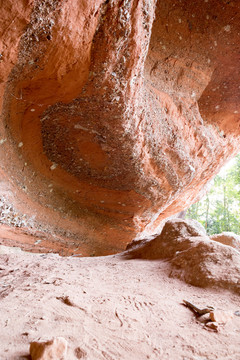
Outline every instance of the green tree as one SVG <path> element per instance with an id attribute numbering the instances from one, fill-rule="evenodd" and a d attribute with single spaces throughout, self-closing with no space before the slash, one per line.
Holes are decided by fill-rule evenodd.
<path id="1" fill-rule="evenodd" d="M 207 232 L 209 235 L 223 232 L 224 231 L 232 231 L 240 235 L 240 153 L 235 159 L 230 166 L 223 168 L 218 175 L 214 179 L 210 191 L 198 202 L 194 204 L 189 208 L 186 216 L 189 218 L 195 219 L 201 223 L 205 227 Z"/>

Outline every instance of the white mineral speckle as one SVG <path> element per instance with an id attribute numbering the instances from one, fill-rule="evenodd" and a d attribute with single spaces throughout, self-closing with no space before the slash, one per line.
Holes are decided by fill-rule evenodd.
<path id="1" fill-rule="evenodd" d="M 195 172 L 195 168 L 191 165 L 189 165 L 190 170 L 193 172 Z"/>
<path id="2" fill-rule="evenodd" d="M 33 108 L 32 107 L 31 112 L 35 112 L 35 109 Z"/>
<path id="3" fill-rule="evenodd" d="M 23 142 L 19 142 L 18 146 L 20 149 L 23 145 Z"/>
<path id="4" fill-rule="evenodd" d="M 8 139 L 1 139 L 0 141 L 0 145 L 4 144 L 7 140 Z"/>
<path id="5" fill-rule="evenodd" d="M 232 26 L 228 25 L 224 27 L 224 31 L 226 32 L 230 32 L 231 31 L 231 27 Z"/>
<path id="6" fill-rule="evenodd" d="M 89 129 L 80 125 L 81 124 L 75 124 L 74 127 L 75 129 L 79 129 L 85 131 L 89 131 Z"/>
<path id="7" fill-rule="evenodd" d="M 52 170 L 56 169 L 58 165 L 59 164 L 53 163 L 51 167 L 49 168 Z"/>

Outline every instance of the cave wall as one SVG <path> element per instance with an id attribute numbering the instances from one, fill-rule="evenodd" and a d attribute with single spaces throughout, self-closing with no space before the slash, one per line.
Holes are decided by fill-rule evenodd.
<path id="1" fill-rule="evenodd" d="M 8 220 L 7 224 L 45 232 L 49 238 L 59 236 L 66 248 L 77 247 L 82 255 L 111 253 L 123 249 L 128 242 L 157 232 L 163 220 L 193 203 L 200 192 L 226 161 L 239 151 L 240 49 L 240 5 L 238 1 L 214 0 L 178 1 L 122 0 L 97 1 L 73 0 L 21 1 L 5 0 L 1 8 L 0 67 L 1 115 L 0 132 L 0 199 L 20 223 Z"/>

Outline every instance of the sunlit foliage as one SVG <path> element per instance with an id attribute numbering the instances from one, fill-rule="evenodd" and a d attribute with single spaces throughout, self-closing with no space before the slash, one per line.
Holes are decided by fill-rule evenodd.
<path id="1" fill-rule="evenodd" d="M 240 234 L 240 154 L 231 161 L 229 165 L 225 166 L 215 178 L 212 183 L 210 190 L 200 201 L 194 204 L 188 209 L 186 217 L 198 220 L 206 229 L 209 235 L 223 232 L 224 231 L 231 231 L 237 234 Z"/>

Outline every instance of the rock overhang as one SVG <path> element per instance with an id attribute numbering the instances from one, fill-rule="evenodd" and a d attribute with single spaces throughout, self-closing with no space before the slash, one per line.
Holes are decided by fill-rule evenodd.
<path id="1" fill-rule="evenodd" d="M 202 188 L 229 158 L 238 152 L 239 134 L 239 108 L 240 90 L 239 59 L 240 7 L 237 1 L 181 1 L 89 1 L 31 1 L 14 3 L 9 0 L 3 6 L 3 24 L 1 68 L 2 90 L 1 144 L 0 148 L 2 181 L 1 196 L 27 218 L 32 218 L 31 227 L 65 237 L 66 242 L 78 244 L 83 255 L 111 253 L 123 249 L 126 243 L 137 237 L 156 232 L 163 219 L 189 206 Z"/>

